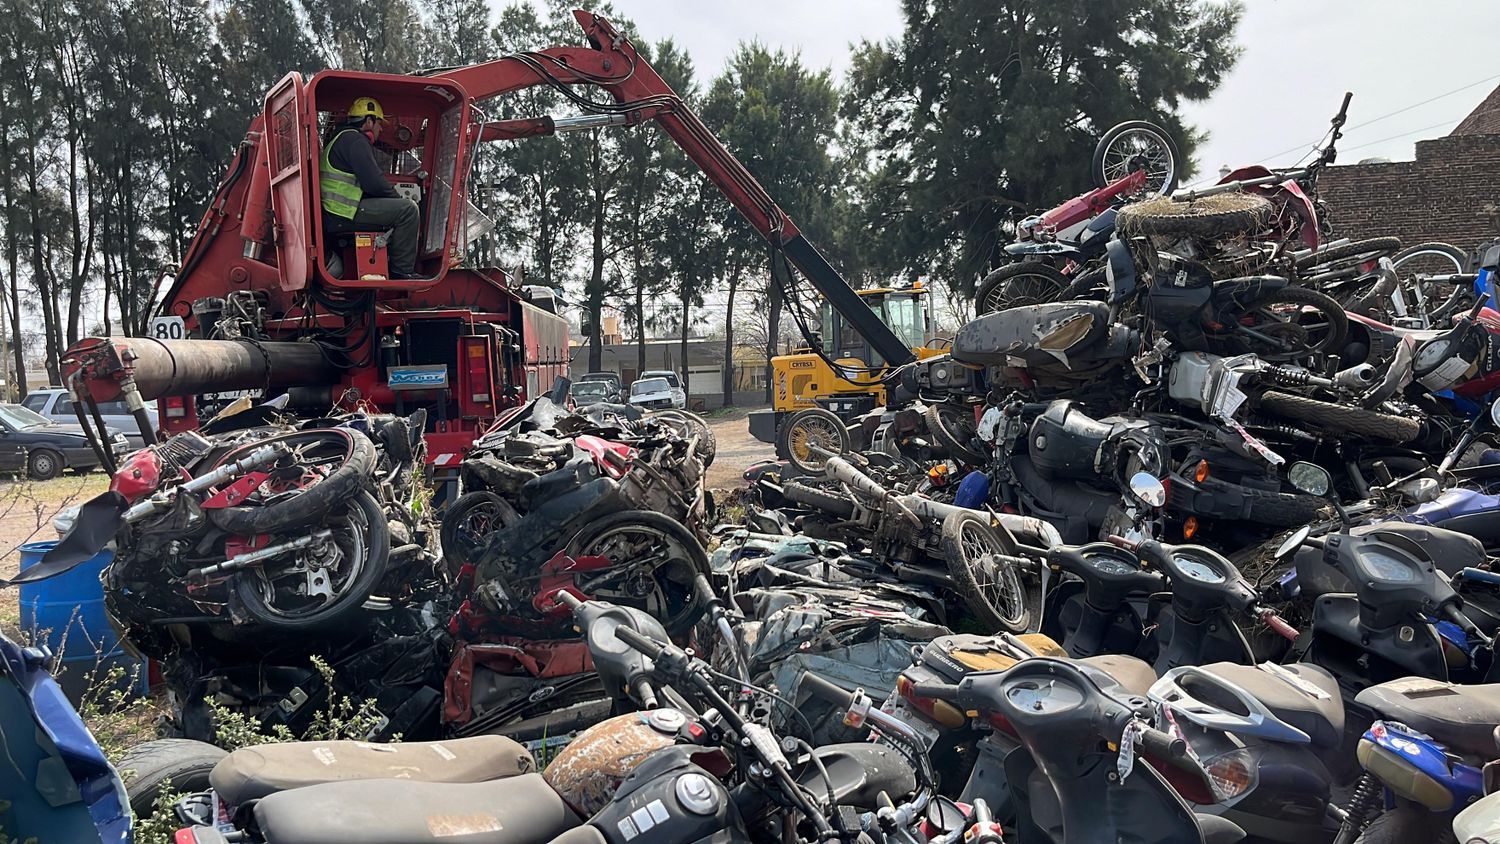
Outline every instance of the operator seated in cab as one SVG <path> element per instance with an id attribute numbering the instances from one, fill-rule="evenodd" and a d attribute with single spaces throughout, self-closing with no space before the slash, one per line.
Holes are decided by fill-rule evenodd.
<path id="1" fill-rule="evenodd" d="M 400 195 L 386 178 L 375 158 L 373 143 L 386 119 L 381 105 L 371 97 L 360 97 L 353 102 L 344 121 L 324 144 L 320 166 L 320 195 L 324 216 L 324 231 L 329 234 L 341 234 L 359 231 L 389 231 L 388 250 L 390 279 L 414 279 L 420 213 L 417 203 Z"/>

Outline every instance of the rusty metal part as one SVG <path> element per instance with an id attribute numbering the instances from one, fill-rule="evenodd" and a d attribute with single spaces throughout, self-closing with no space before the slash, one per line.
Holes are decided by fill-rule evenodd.
<path id="1" fill-rule="evenodd" d="M 174 395 L 188 395 L 246 389 L 279 388 L 332 383 L 340 379 L 340 373 L 315 344 L 300 342 L 261 342 L 246 340 L 225 341 L 192 339 L 163 341 L 150 338 L 89 338 L 68 349 L 63 362 L 70 376 L 80 370 L 90 394 L 97 401 L 115 401 L 126 395 L 132 380 L 143 401 Z"/>
<path id="2" fill-rule="evenodd" d="M 546 768 L 543 775 L 547 782 L 582 817 L 592 816 L 609 803 L 622 781 L 650 755 L 675 743 L 675 735 L 652 727 L 647 712 L 637 712 L 614 717 L 589 728 L 568 744 Z"/>

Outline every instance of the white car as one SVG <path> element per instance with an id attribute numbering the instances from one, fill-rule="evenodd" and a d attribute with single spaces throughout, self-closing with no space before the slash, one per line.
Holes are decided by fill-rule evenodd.
<path id="1" fill-rule="evenodd" d="M 681 380 L 676 372 L 668 370 L 646 371 L 641 374 L 638 380 L 651 379 L 665 379 L 672 393 L 672 407 L 686 409 L 687 404 L 685 391 L 682 386 Z"/>
<path id="2" fill-rule="evenodd" d="M 680 388 L 674 392 L 666 378 L 651 378 L 639 379 L 631 383 L 629 404 L 649 409 L 681 408 L 685 405 Z"/>

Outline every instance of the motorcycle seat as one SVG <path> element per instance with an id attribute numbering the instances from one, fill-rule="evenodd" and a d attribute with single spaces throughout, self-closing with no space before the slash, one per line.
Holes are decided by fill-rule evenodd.
<path id="1" fill-rule="evenodd" d="M 1099 342 L 1108 335 L 1111 323 L 1109 306 L 1101 302 L 1065 301 L 1013 308 L 984 315 L 964 325 L 954 337 L 951 355 L 956 362 L 983 365 L 1004 365 L 1012 355 L 1037 365 L 1056 363 Z"/>
<path id="2" fill-rule="evenodd" d="M 581 820 L 539 774 L 533 773 L 504 780 L 478 783 L 430 783 L 388 779 L 324 783 L 270 795 L 255 804 L 254 818 L 265 841 L 304 844 L 456 844 L 544 844 L 580 824 Z"/>
<path id="3" fill-rule="evenodd" d="M 233 807 L 280 792 L 331 782 L 383 779 L 441 783 L 474 783 L 513 777 L 536 770 L 532 755 L 514 740 L 500 736 L 478 736 L 469 738 L 442 741 L 381 744 L 351 741 L 296 742 L 260 745 L 238 749 L 219 761 L 210 773 L 210 784 L 224 802 Z"/>
<path id="4" fill-rule="evenodd" d="M 1334 748 L 1341 743 L 1344 728 L 1345 712 L 1337 680 L 1322 667 L 1309 663 L 1295 663 L 1279 667 L 1321 691 L 1324 696 L 1319 697 L 1268 671 L 1255 666 L 1222 662 L 1204 666 L 1202 670 L 1242 689 L 1268 708 L 1276 717 L 1308 735 L 1315 747 Z"/>
<path id="5" fill-rule="evenodd" d="M 1100 670 L 1112 677 L 1127 692 L 1144 697 L 1158 678 L 1151 664 L 1132 656 L 1113 654 L 1105 654 L 1089 657 L 1080 658 L 1076 660 L 1079 664 L 1091 666 Z"/>
<path id="6" fill-rule="evenodd" d="M 1500 684 L 1461 685 L 1417 677 L 1407 677 L 1366 688 L 1355 697 L 1356 703 L 1370 708 L 1382 719 L 1396 721 L 1432 737 L 1455 751 L 1489 760 L 1499 752 L 1493 732 L 1500 719 Z"/>

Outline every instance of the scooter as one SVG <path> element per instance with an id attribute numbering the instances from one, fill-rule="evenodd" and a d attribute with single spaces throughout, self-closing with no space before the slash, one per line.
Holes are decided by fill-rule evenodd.
<path id="1" fill-rule="evenodd" d="M 606 686 L 647 709 L 613 717 L 579 736 L 541 773 L 534 773 L 524 752 L 499 778 L 478 778 L 494 772 L 495 762 L 460 755 L 443 743 L 387 748 L 329 743 L 248 748 L 226 757 L 210 777 L 216 791 L 179 803 L 179 812 L 197 823 L 175 839 L 188 844 L 226 844 L 231 841 L 288 844 L 350 840 L 389 844 L 506 832 L 504 841 L 585 844 L 639 840 L 675 844 L 750 841 L 754 830 L 771 821 L 777 829 L 797 813 L 821 841 L 884 823 L 882 804 L 911 827 L 930 819 L 931 791 L 918 787 L 917 769 L 896 761 L 891 751 L 870 742 L 800 750 L 760 724 L 746 719 L 738 706 L 725 698 L 706 663 L 666 641 L 662 625 L 636 609 L 580 599 L 564 590 L 556 595 L 582 628 Z M 866 719 L 888 733 L 910 735 L 905 725 L 846 692 L 814 688 L 851 713 L 845 721 Z M 912 799 L 895 807 L 888 800 L 910 795 Z M 324 764 L 306 765 L 309 755 Z"/>
<path id="2" fill-rule="evenodd" d="M 972 673 L 956 684 L 934 681 L 917 684 L 915 692 L 922 697 L 945 701 L 963 710 L 973 710 L 1019 740 L 1019 746 L 1003 757 L 1003 774 L 1019 823 L 1017 838 L 1020 844 L 1117 844 L 1121 841 L 1150 841 L 1162 844 L 1227 844 L 1242 839 L 1244 832 L 1224 819 L 1194 814 L 1166 778 L 1193 779 L 1200 788 L 1207 788 L 1203 768 L 1185 756 L 1186 743 L 1150 725 L 1151 706 L 1145 698 L 1128 694 L 1109 676 L 1095 669 L 1056 659 L 1039 658 L 1022 661 L 1009 670 Z M 975 796 L 990 801 L 999 795 L 979 791 L 996 777 L 977 764 L 972 780 Z"/>

